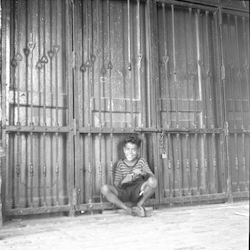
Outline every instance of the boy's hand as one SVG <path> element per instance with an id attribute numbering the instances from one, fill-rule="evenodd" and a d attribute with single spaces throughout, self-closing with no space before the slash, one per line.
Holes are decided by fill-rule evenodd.
<path id="1" fill-rule="evenodd" d="M 136 169 L 132 172 L 137 176 L 138 175 L 144 175 L 144 172 L 140 169 Z"/>
<path id="2" fill-rule="evenodd" d="M 133 180 L 133 174 L 127 174 L 125 178 L 122 180 L 122 184 L 130 182 Z"/>

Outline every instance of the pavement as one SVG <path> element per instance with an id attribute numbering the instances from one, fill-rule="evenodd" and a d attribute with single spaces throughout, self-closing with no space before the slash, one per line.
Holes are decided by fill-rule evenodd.
<path id="1" fill-rule="evenodd" d="M 82 215 L 74 217 L 69 217 L 63 216 L 59 217 L 24 219 L 13 219 L 5 222 L 3 227 L 0 228 L 0 250 L 20 250 L 18 249 L 27 250 L 36 249 L 49 250 L 79 250 L 118 250 L 116 249 L 144 250 L 245 250 L 249 249 L 249 201 L 240 201 L 242 202 L 178 207 L 171 206 L 157 209 L 147 208 L 147 217 L 143 218 L 135 217 L 126 214 L 120 210 L 92 215 Z"/>

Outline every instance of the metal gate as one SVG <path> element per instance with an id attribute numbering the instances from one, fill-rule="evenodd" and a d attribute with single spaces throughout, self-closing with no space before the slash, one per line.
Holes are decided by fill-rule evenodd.
<path id="1" fill-rule="evenodd" d="M 248 197 L 250 145 L 249 130 L 250 119 L 249 64 L 249 15 L 245 10 L 247 6 L 210 1 L 210 7 L 195 1 L 157 1 L 61 0 L 6 1 L 2 3 L 3 14 L 2 18 L 3 44 L 2 59 L 2 140 L 7 152 L 6 159 L 2 163 L 4 214 L 10 215 L 60 212 L 70 212 L 110 208 L 111 204 L 107 203 L 100 194 L 100 187 L 105 183 L 112 183 L 116 163 L 122 156 L 121 140 L 129 134 L 138 133 L 143 140 L 141 155 L 146 158 L 159 181 L 158 190 L 148 204 L 165 204 L 219 200 L 230 200 L 234 197 Z"/>

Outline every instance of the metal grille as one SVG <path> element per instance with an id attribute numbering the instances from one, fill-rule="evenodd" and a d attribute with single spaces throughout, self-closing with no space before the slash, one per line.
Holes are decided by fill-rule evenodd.
<path id="1" fill-rule="evenodd" d="M 216 0 L 210 2 L 209 6 L 197 0 L 192 2 L 164 1 L 61 0 L 49 1 L 6 0 L 1 2 L 3 7 L 2 26 L 3 33 L 1 110 L 2 118 L 2 140 L 7 152 L 6 159 L 2 158 L 3 193 L 6 215 L 41 213 L 67 211 L 73 213 L 80 210 L 104 209 L 112 206 L 100 195 L 100 187 L 105 183 L 112 183 L 116 162 L 123 157 L 122 140 L 129 134 L 139 134 L 144 142 L 140 154 L 146 158 L 159 181 L 159 188 L 148 204 L 162 204 L 207 201 L 216 199 L 229 200 L 234 197 L 247 197 L 249 181 L 249 124 L 250 120 L 249 63 L 249 16 L 243 3 L 236 5 L 225 1 L 219 5 Z"/>

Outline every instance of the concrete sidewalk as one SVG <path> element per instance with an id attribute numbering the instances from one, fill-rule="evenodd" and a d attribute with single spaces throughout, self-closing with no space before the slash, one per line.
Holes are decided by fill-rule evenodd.
<path id="1" fill-rule="evenodd" d="M 48 250 L 54 249 L 69 250 L 73 249 L 110 250 L 124 249 L 137 250 L 219 250 L 249 250 L 249 202 L 245 201 L 228 204 L 204 205 L 189 207 L 173 207 L 148 211 L 148 217 L 144 218 L 133 217 L 120 212 L 114 213 L 107 213 L 99 215 L 84 215 L 73 218 L 67 217 L 13 221 L 8 221 L 0 230 L 0 250 L 6 250 L 10 249 L 19 250 L 41 249 Z"/>

